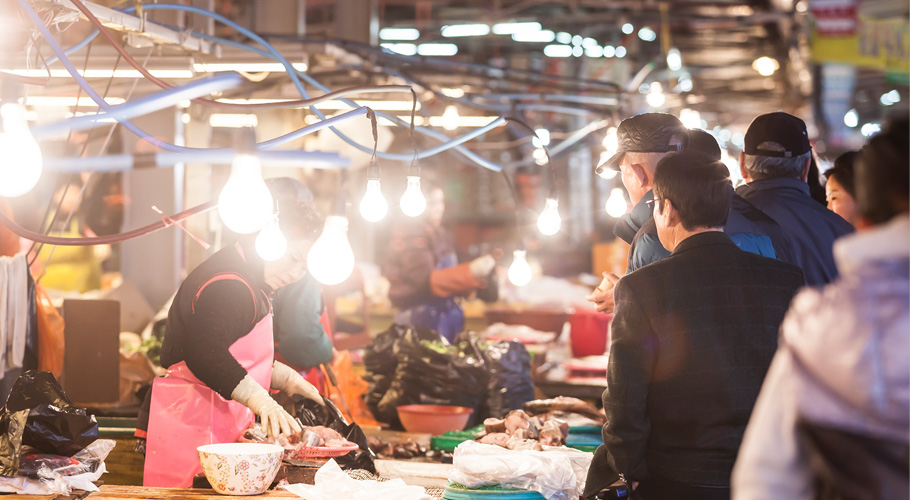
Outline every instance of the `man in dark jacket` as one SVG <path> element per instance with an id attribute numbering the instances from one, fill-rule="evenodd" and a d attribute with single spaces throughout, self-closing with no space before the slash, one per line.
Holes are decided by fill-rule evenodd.
<path id="1" fill-rule="evenodd" d="M 801 119 L 783 112 L 776 112 L 758 116 L 751 124 L 745 136 L 744 152 L 740 154 L 741 172 L 747 183 L 736 190 L 738 194 L 774 219 L 783 229 L 792 253 L 792 262 L 803 270 L 808 285 L 822 285 L 830 282 L 838 276 L 832 250 L 834 242 L 837 238 L 853 232 L 853 227 L 839 216 L 811 198 L 807 182 L 812 154 L 805 124 Z"/>
<path id="2" fill-rule="evenodd" d="M 603 429 L 604 445 L 598 449 L 588 475 L 585 496 L 591 496 L 621 477 L 645 500 L 728 499 L 730 473 L 752 408 L 777 345 L 777 331 L 793 295 L 804 282 L 799 268 L 740 250 L 723 231 L 730 210 L 733 188 L 725 165 L 701 154 L 686 152 L 661 160 L 654 175 L 654 216 L 661 244 L 672 252 L 669 257 L 623 277 L 615 287 L 616 311 L 613 319 L 606 392 L 602 395 L 607 422 Z"/>

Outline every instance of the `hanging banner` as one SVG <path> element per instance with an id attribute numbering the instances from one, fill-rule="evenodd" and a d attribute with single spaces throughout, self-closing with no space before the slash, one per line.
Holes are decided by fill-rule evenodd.
<path id="1" fill-rule="evenodd" d="M 812 59 L 818 63 L 842 63 L 864 68 L 876 69 L 896 74 L 910 74 L 910 22 L 905 16 L 893 18 L 876 18 L 859 15 L 855 20 L 855 30 L 850 29 L 851 23 L 847 20 L 846 14 L 850 9 L 838 11 L 845 16 L 839 18 L 833 17 L 830 10 L 824 22 L 816 21 L 812 34 Z"/>

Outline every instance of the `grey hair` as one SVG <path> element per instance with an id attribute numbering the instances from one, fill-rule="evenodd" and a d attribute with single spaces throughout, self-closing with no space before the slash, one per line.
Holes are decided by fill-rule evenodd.
<path id="1" fill-rule="evenodd" d="M 794 157 L 780 157 L 745 154 L 745 167 L 750 176 L 754 179 L 779 178 L 779 177 L 800 178 L 807 162 L 808 162 L 812 154 L 811 151 Z M 763 142 L 756 148 L 762 150 L 783 152 L 787 150 L 781 145 L 775 142 Z"/>

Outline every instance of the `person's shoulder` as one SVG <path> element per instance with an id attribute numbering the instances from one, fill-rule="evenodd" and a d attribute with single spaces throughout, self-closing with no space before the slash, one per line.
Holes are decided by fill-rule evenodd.
<path id="1" fill-rule="evenodd" d="M 758 274 L 786 282 L 792 282 L 800 286 L 804 283 L 804 277 L 802 269 L 798 266 L 767 257 L 744 251 L 740 251 L 743 253 L 739 257 L 749 263 L 748 267 Z"/>

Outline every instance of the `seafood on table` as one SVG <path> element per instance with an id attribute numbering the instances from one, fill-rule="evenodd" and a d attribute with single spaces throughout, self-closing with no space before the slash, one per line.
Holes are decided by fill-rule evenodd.
<path id="1" fill-rule="evenodd" d="M 598 409 L 591 404 L 577 398 L 560 396 L 552 399 L 536 400 L 527 402 L 522 405 L 524 411 L 530 415 L 540 415 L 554 412 L 571 413 L 578 414 L 591 419 L 599 424 L 603 424 L 606 420 L 603 411 Z"/>
<path id="2" fill-rule="evenodd" d="M 300 432 L 290 435 L 283 434 L 270 438 L 258 423 L 254 423 L 245 430 L 240 439 L 241 442 L 251 442 L 277 444 L 285 449 L 285 458 L 304 458 L 303 449 L 322 448 L 329 448 L 333 449 L 356 446 L 335 430 L 324 426 L 303 426 Z"/>
<path id="3" fill-rule="evenodd" d="M 513 410 L 502 419 L 489 418 L 484 420 L 484 431 L 476 437 L 476 440 L 484 444 L 495 445 L 514 450 L 531 450 L 542 451 L 544 446 L 556 447 L 565 445 L 569 430 L 568 424 L 561 420 L 544 416 L 532 416 L 522 410 Z"/>

